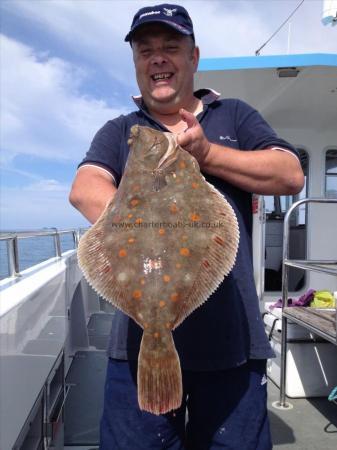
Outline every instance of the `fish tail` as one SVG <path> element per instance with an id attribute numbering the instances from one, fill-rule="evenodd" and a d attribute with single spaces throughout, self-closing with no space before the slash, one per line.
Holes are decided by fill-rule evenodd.
<path id="1" fill-rule="evenodd" d="M 179 357 L 175 348 L 171 331 L 168 330 L 161 336 L 157 333 L 144 332 L 141 343 L 138 361 L 138 402 L 141 409 L 157 415 L 166 413 L 180 407 L 182 399 L 182 381 Z"/>

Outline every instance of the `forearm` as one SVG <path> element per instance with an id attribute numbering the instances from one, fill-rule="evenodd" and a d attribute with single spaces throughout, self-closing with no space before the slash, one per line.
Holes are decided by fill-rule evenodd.
<path id="1" fill-rule="evenodd" d="M 202 171 L 220 178 L 238 187 L 243 190 L 259 194 L 270 195 L 296 194 L 303 187 L 303 174 L 298 160 L 288 153 L 277 150 L 265 150 L 243 151 L 221 146 L 212 143 L 208 153 L 201 166 Z"/>
<path id="2" fill-rule="evenodd" d="M 113 197 L 117 190 L 112 181 L 112 179 L 100 175 L 90 173 L 90 171 L 83 168 L 77 175 L 73 183 L 69 198 L 71 204 L 82 213 L 82 215 L 88 219 L 90 223 L 95 223 L 105 209 L 106 205 L 111 199 Z"/>
<path id="3" fill-rule="evenodd" d="M 81 199 L 76 202 L 71 202 L 75 208 L 79 210 L 84 217 L 92 224 L 96 222 L 104 210 L 106 205 L 111 199 L 115 193 L 110 193 L 107 195 L 101 194 L 99 199 L 94 197 L 90 199 L 90 195 L 87 199 Z"/>

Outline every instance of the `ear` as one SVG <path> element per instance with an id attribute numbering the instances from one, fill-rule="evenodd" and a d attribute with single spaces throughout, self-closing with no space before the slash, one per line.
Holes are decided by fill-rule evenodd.
<path id="1" fill-rule="evenodd" d="M 193 50 L 193 54 L 192 56 L 194 67 L 194 72 L 198 71 L 197 70 L 200 57 L 200 52 L 199 47 L 195 46 Z"/>

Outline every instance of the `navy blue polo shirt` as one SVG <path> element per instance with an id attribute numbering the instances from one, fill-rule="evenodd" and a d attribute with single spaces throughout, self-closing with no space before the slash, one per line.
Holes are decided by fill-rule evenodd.
<path id="1" fill-rule="evenodd" d="M 183 321 L 173 333 L 175 343 L 180 359 L 182 368 L 188 370 L 218 370 L 230 368 L 243 364 L 249 359 L 262 359 L 274 356 L 265 333 L 261 317 L 252 270 L 252 222 L 251 193 L 242 190 L 217 177 L 204 173 L 206 180 L 217 188 L 231 204 L 237 216 L 240 230 L 240 242 L 235 266 L 216 291 L 208 300 Z M 203 89 L 194 94 L 203 100 L 204 109 L 197 117 L 209 141 L 218 144 L 242 150 L 266 149 L 274 146 L 283 148 L 297 155 L 296 150 L 288 143 L 278 137 L 257 111 L 244 102 L 237 99 L 218 100 L 212 91 Z M 139 110 L 107 122 L 97 133 L 86 156 L 80 165 L 93 164 L 108 170 L 114 177 L 118 186 L 123 174 L 129 151 L 127 142 L 131 127 L 136 124 L 147 126 L 163 131 L 168 131 L 164 126 L 154 120 L 141 106 Z M 137 360 L 143 330 L 131 319 L 118 310 L 113 322 L 107 354 L 112 358 Z"/>

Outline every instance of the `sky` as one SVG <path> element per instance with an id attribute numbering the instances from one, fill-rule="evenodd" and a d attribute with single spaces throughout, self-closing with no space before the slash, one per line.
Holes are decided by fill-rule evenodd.
<path id="1" fill-rule="evenodd" d="M 0 47 L 0 98 L 1 204 L 0 229 L 36 229 L 47 227 L 69 228 L 87 226 L 88 222 L 68 203 L 68 196 L 77 166 L 85 155 L 96 132 L 108 120 L 134 110 L 131 95 L 138 94 L 130 46 L 124 41 L 134 14 L 143 6 L 155 5 L 160 2 L 125 0 L 2 0 L 0 4 L 1 24 Z M 197 44 L 201 47 L 201 58 L 235 56 L 255 56 L 255 50 L 263 44 L 299 4 L 300 0 L 264 0 L 237 1 L 196 0 L 177 2 L 188 10 L 193 20 Z M 262 51 L 261 55 L 316 53 L 337 53 L 337 27 L 323 26 L 321 19 L 323 2 L 319 0 L 305 0 L 289 22 Z"/>

